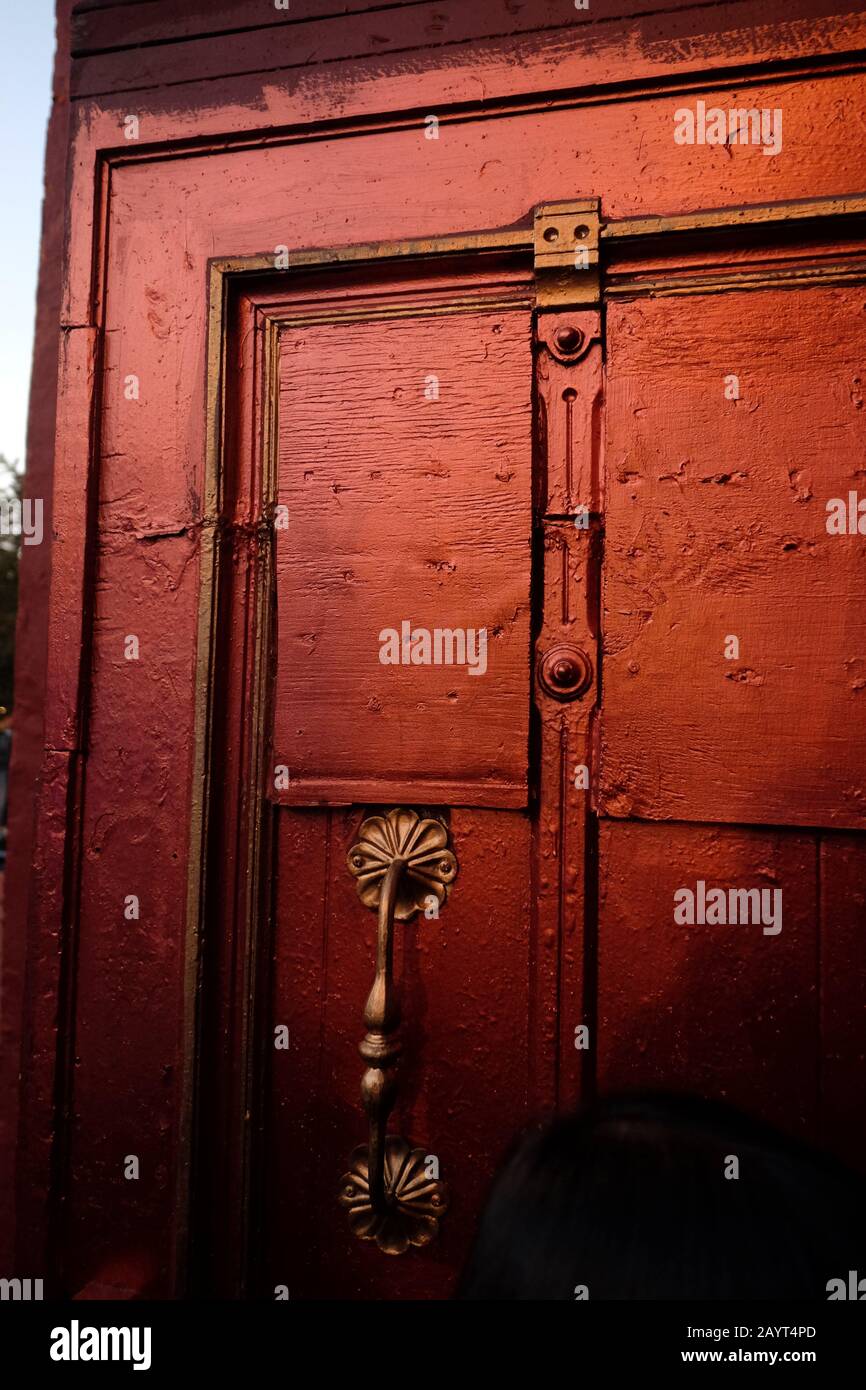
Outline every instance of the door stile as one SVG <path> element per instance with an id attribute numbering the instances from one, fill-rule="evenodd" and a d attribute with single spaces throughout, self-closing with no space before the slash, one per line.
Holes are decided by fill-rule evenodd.
<path id="1" fill-rule="evenodd" d="M 212 639 L 209 676 L 208 814 L 204 816 L 202 893 L 193 967 L 195 986 L 186 993 L 194 1046 L 189 1169 L 180 1175 L 190 1206 L 192 1251 L 181 1250 L 177 1276 L 180 1288 L 197 1295 L 243 1298 L 248 1291 L 261 1196 L 255 1179 L 261 1135 L 257 1102 L 265 1074 L 266 966 L 270 947 L 273 815 L 265 795 L 270 747 L 268 724 L 274 595 L 273 542 L 275 421 L 273 408 L 276 331 L 250 295 L 242 292 L 226 302 L 219 332 L 225 356 L 236 364 L 214 402 L 220 464 L 211 484 L 220 504 L 214 539 L 217 580 L 207 598 Z"/>
<path id="2" fill-rule="evenodd" d="M 594 770 L 593 739 L 599 693 L 600 637 L 599 625 L 602 542 L 600 450 L 602 393 L 602 334 L 598 287 L 599 209 L 595 199 L 565 205 L 545 205 L 536 215 L 536 388 L 539 474 L 535 491 L 535 550 L 540 570 L 542 613 L 534 650 L 534 690 L 540 746 L 538 801 L 535 829 L 535 945 L 532 1095 L 537 1109 L 567 1108 L 593 1092 L 594 1068 L 597 821 L 591 803 Z"/>

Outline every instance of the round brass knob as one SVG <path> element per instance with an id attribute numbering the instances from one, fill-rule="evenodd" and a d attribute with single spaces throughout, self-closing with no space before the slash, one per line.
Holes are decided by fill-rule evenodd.
<path id="1" fill-rule="evenodd" d="M 554 336 L 554 341 L 558 350 L 565 355 L 571 355 L 577 352 L 583 344 L 584 336 L 581 330 L 574 326 L 566 325 L 557 329 Z"/>
<path id="2" fill-rule="evenodd" d="M 580 671 L 576 662 L 570 657 L 563 657 L 556 661 L 550 670 L 550 681 L 559 688 L 565 690 L 571 689 L 580 679 Z"/>
<path id="3" fill-rule="evenodd" d="M 590 658 L 581 648 L 568 644 L 558 644 L 540 658 L 538 665 L 538 679 L 543 690 L 552 697 L 561 701 L 569 701 L 580 697 L 592 685 L 593 669 Z"/>

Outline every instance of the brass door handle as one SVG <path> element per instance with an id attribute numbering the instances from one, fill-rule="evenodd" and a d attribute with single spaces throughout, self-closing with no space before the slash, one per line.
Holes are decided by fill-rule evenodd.
<path id="1" fill-rule="evenodd" d="M 369 817 L 361 826 L 359 839 L 346 856 L 350 871 L 358 880 L 358 895 L 366 906 L 378 909 L 376 972 L 363 1015 L 367 1032 L 358 1049 L 367 1065 L 360 1088 L 369 1126 L 369 1144 L 356 1149 L 350 1157 L 350 1171 L 341 1179 L 339 1201 L 348 1213 L 350 1228 L 361 1239 L 374 1240 L 384 1252 L 395 1255 L 430 1242 L 449 1201 L 444 1182 L 428 1174 L 428 1153 L 403 1139 L 387 1133 L 387 1123 L 396 1098 L 396 1064 L 400 1054 L 399 1036 L 400 1010 L 393 975 L 394 920 L 407 921 L 432 900 L 443 905 L 457 873 L 457 862 L 449 846 L 448 830 L 442 821 L 399 807 L 382 816 Z"/>

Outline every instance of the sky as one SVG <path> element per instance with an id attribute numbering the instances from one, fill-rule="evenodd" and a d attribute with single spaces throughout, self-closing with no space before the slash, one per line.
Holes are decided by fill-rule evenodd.
<path id="1" fill-rule="evenodd" d="M 32 354 L 43 184 L 44 147 L 50 100 L 54 39 L 54 0 L 0 0 L 0 188 L 5 190 L 0 218 L 0 454 L 24 462 L 27 405 Z"/>

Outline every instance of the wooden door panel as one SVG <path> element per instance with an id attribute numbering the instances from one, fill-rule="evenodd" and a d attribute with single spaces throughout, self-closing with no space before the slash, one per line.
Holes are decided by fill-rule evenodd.
<path id="1" fill-rule="evenodd" d="M 729 239 L 685 247 L 680 262 L 655 252 L 634 271 L 653 282 L 649 295 L 629 292 L 627 268 L 608 305 L 605 448 L 604 676 L 599 745 L 598 1077 L 601 1088 L 655 1085 L 725 1097 L 862 1162 L 863 1125 L 849 1098 L 860 1089 L 865 1027 L 862 948 L 851 937 L 865 851 L 862 838 L 795 827 L 863 827 L 866 715 L 860 696 L 866 639 L 862 535 L 828 530 L 828 503 L 857 491 L 864 434 L 861 387 L 864 329 L 860 286 L 855 246 L 812 230 L 798 239 L 791 229 L 777 247 Z M 680 889 L 699 895 L 721 890 L 729 907 L 738 890 L 780 889 L 782 930 L 767 931 L 754 918 L 689 924 L 675 915 Z M 714 284 L 712 292 L 700 293 L 697 278 Z"/>
<path id="2" fill-rule="evenodd" d="M 607 308 L 607 372 L 602 392 L 599 317 L 592 311 L 539 312 L 536 324 L 535 584 L 544 597 L 533 619 L 537 716 L 529 743 L 540 796 L 523 811 L 449 809 L 461 877 L 439 923 L 416 922 L 401 930 L 406 1052 L 392 1128 L 438 1155 L 455 1197 L 435 1247 L 402 1265 L 398 1296 L 448 1296 L 486 1183 L 507 1136 L 534 1110 L 570 1103 L 594 1088 L 666 1087 L 734 1100 L 800 1135 L 844 1137 L 859 1044 L 840 1022 L 846 1003 L 860 1001 L 859 975 L 841 992 L 828 962 L 852 961 L 851 912 L 821 886 L 825 863 L 838 864 L 840 881 L 858 883 L 856 837 L 830 839 L 795 827 L 851 815 L 844 770 L 856 755 L 861 729 L 837 713 L 857 692 L 832 677 L 859 640 L 854 554 L 807 524 L 824 518 L 820 487 L 840 490 L 858 433 L 856 292 L 834 285 L 806 295 L 772 291 L 653 300 L 614 298 Z M 297 1232 L 301 1252 L 291 1268 L 298 1297 L 394 1298 L 395 1278 L 376 1250 L 351 1238 L 334 1198 L 334 1178 L 363 1134 L 356 1047 L 373 954 L 374 919 L 359 906 L 343 862 L 363 813 L 358 805 L 345 812 L 280 809 L 273 1018 L 291 1025 L 292 1053 L 272 1058 L 267 1185 L 280 1216 L 266 1237 L 263 1291 L 285 1281 L 287 1231 Z M 318 463 L 330 424 L 340 393 L 339 342 L 354 343 L 349 393 L 363 378 L 359 357 L 372 363 L 356 410 L 373 422 L 356 451 L 336 457 L 363 523 L 382 504 L 376 454 L 417 484 L 416 439 L 426 439 L 418 404 L 407 413 L 372 364 L 417 376 L 430 355 L 405 323 L 398 352 L 388 355 L 389 330 L 360 347 L 370 326 L 339 325 L 315 344 L 306 326 L 283 341 L 281 487 L 310 536 L 297 563 L 289 531 L 276 572 L 282 634 L 324 627 L 326 603 L 311 624 L 296 617 L 318 592 L 335 593 L 332 571 L 357 568 L 355 631 L 371 597 L 393 593 L 395 577 L 379 559 L 367 568 L 334 487 L 334 461 Z M 780 894 L 779 930 L 760 920 L 683 924 L 675 916 L 678 889 Z M 485 551 L 491 500 L 458 447 L 451 460 L 463 511 L 461 556 Z M 544 688 L 544 656 L 561 642 L 590 655 L 586 698 L 562 705 Z M 277 731 L 308 701 L 297 651 L 277 679 Z M 525 328 L 515 313 L 513 341 L 497 344 L 498 364 L 513 385 L 526 367 Z M 312 876 L 301 906 L 288 909 L 294 842 L 305 843 Z M 389 540 L 412 584 L 412 486 L 405 516 Z M 724 637 L 757 644 L 762 660 L 724 662 Z M 443 743 L 459 754 L 463 729 L 474 730 L 472 708 L 458 710 Z M 303 398 L 308 353 L 328 386 L 309 408 Z M 500 321 L 500 311 L 447 322 L 443 338 Z M 810 419 L 817 439 L 807 467 L 788 466 Z M 385 738 L 365 746 L 370 765 L 395 766 Z M 832 725 L 839 758 L 823 780 L 819 763 Z M 604 641 L 603 707 L 594 711 L 597 644 Z M 800 600 L 801 626 L 780 622 L 789 591 Z M 810 412 L 800 403 L 816 356 L 821 364 Z M 725 400 L 723 379 L 740 364 L 740 399 Z M 335 748 L 336 704 L 316 736 Z M 585 760 L 594 774 L 590 804 L 576 778 Z M 519 386 L 515 457 L 521 458 L 524 386 Z M 443 591 L 419 589 L 433 622 Z M 590 1054 L 574 1047 L 579 1023 L 590 1025 Z M 837 336 L 825 326 L 831 307 L 847 329 Z M 471 381 L 473 356 L 451 346 Z M 406 697 L 395 700 L 396 727 L 405 726 Z M 520 656 L 510 704 L 520 708 Z M 561 347 L 578 333 L 582 346 L 572 358 Z M 301 1175 L 287 1191 L 279 1172 Z M 376 552 L 376 527 L 362 533 Z M 602 761 L 593 761 L 594 723 Z"/>
<path id="3" fill-rule="evenodd" d="M 864 827 L 866 797 L 860 772 L 866 745 L 866 535 L 828 535 L 826 502 L 863 488 L 866 428 L 861 387 L 866 334 L 862 287 L 834 286 L 612 302 L 607 317 L 605 660 L 600 807 L 608 815 L 666 819 Z M 731 637 L 738 641 L 739 655 L 725 658 Z"/>
<path id="4" fill-rule="evenodd" d="M 686 1090 L 747 1106 L 788 1130 L 804 1134 L 816 1133 L 819 1077 L 819 991 L 815 968 L 822 946 L 818 923 L 815 839 L 806 833 L 729 827 L 650 824 L 604 820 L 600 828 L 599 863 L 598 989 L 599 1085 L 605 1090 L 647 1087 Z M 674 895 L 683 885 L 695 889 L 698 879 L 708 886 L 781 888 L 783 896 L 782 931 L 766 936 L 760 924 L 682 925 L 674 920 Z"/>
<path id="5" fill-rule="evenodd" d="M 398 1070 L 398 1098 L 390 1128 L 437 1157 L 452 1200 L 434 1245 L 395 1260 L 352 1235 L 336 1197 L 353 1148 L 366 1141 L 366 1124 L 360 1101 L 362 1013 L 374 974 L 376 916 L 361 904 L 345 861 L 364 814 L 358 810 L 279 810 L 272 1019 L 290 1026 L 290 1048 L 270 1055 L 266 1127 L 266 1213 L 260 1293 L 272 1296 L 275 1285 L 288 1284 L 292 1298 L 447 1298 L 464 1259 L 475 1216 L 505 1143 L 528 1117 L 531 823 L 523 813 L 454 809 L 449 826 L 460 869 L 455 887 L 438 920 L 420 917 L 398 926 L 394 972 L 402 983 L 403 1053 Z"/>
<path id="6" fill-rule="evenodd" d="M 435 801 L 450 804 L 522 805 L 526 803 L 528 751 L 532 415 L 531 323 L 528 304 L 502 298 L 503 286 L 483 291 L 470 284 L 478 308 L 467 312 L 467 287 L 458 281 L 419 301 L 419 289 L 371 305 L 369 289 L 332 305 L 338 322 L 291 320 L 280 331 L 278 503 L 287 509 L 287 523 L 276 530 L 277 650 L 274 709 L 274 761 L 289 771 L 273 799 L 285 803 Z M 321 299 L 314 310 L 319 320 L 329 313 Z"/>
<path id="7" fill-rule="evenodd" d="M 866 920 L 866 847 L 862 836 L 836 833 L 821 836 L 818 844 L 820 898 L 819 999 L 821 1090 L 821 1138 L 826 1145 L 859 1167 L 866 1169 L 866 1120 L 863 1103 L 863 1075 L 866 1064 L 866 951 L 864 947 L 864 924 Z"/>

